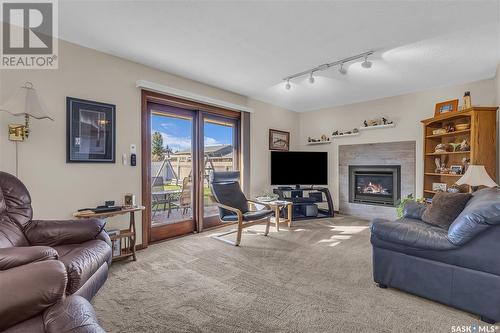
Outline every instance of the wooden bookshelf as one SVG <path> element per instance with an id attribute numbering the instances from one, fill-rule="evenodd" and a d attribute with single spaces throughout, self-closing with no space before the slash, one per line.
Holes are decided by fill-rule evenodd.
<path id="1" fill-rule="evenodd" d="M 496 181 L 497 179 L 496 171 L 497 167 L 497 146 L 496 133 L 497 129 L 496 118 L 498 107 L 472 107 L 472 108 L 457 112 L 446 113 L 429 119 L 422 120 L 423 127 L 424 153 L 424 180 L 423 189 L 424 197 L 428 198 L 432 198 L 436 192 L 432 190 L 432 183 L 445 183 L 449 186 L 453 185 L 462 175 L 436 173 L 435 158 L 440 158 L 447 161 L 447 167 L 454 165 L 462 165 L 462 158 L 470 158 L 470 164 L 480 165 L 484 165 L 490 177 Z M 441 143 L 459 143 L 464 140 L 468 140 L 470 147 L 470 151 L 464 151 L 437 153 L 434 152 L 436 146 Z M 445 133 L 436 135 L 432 134 L 435 129 L 445 128 L 449 123 L 456 124 L 471 124 L 469 129 Z"/>

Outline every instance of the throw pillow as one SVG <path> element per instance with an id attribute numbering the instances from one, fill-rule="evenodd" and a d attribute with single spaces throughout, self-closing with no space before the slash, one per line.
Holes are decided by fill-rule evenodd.
<path id="1" fill-rule="evenodd" d="M 448 229 L 449 227 L 464 209 L 468 201 L 472 198 L 472 194 L 468 193 L 456 193 L 438 192 L 433 198 L 432 203 L 424 212 L 422 215 L 422 221 L 443 228 Z"/>

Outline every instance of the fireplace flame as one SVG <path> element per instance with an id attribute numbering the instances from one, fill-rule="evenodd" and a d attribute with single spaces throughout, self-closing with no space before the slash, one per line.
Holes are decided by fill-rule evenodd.
<path id="1" fill-rule="evenodd" d="M 389 194 L 387 190 L 383 186 L 379 184 L 375 184 L 371 182 L 369 182 L 369 184 L 362 189 L 362 193 L 369 194 Z"/>

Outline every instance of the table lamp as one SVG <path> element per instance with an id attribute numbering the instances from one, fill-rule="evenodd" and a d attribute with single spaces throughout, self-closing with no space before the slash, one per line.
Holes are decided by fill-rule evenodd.
<path id="1" fill-rule="evenodd" d="M 494 187 L 498 186 L 490 177 L 487 172 L 483 165 L 470 165 L 465 173 L 456 183 L 458 185 L 467 185 L 471 186 L 473 192 L 477 191 L 480 185 L 481 186 Z"/>
<path id="2" fill-rule="evenodd" d="M 29 135 L 30 130 L 29 127 L 29 118 L 32 117 L 36 119 L 46 119 L 54 120 L 48 115 L 47 108 L 40 98 L 36 90 L 31 82 L 26 82 L 24 86 L 19 89 L 16 94 L 11 97 L 6 103 L 0 106 L 0 111 L 4 111 L 16 116 L 25 116 L 25 124 L 9 124 L 9 140 L 14 141 L 24 141 Z"/>

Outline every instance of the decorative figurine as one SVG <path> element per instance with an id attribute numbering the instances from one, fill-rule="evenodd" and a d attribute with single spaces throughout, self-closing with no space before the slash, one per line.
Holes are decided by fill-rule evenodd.
<path id="1" fill-rule="evenodd" d="M 359 133 L 359 129 L 358 128 L 354 128 L 352 132 L 355 133 Z"/>
<path id="2" fill-rule="evenodd" d="M 451 143 L 449 144 L 453 147 L 453 151 L 459 151 L 460 149 L 461 143 Z"/>
<path id="3" fill-rule="evenodd" d="M 366 120 L 364 120 L 364 127 L 368 127 L 368 124 Z"/>
<path id="4" fill-rule="evenodd" d="M 468 109 L 472 107 L 471 100 L 471 98 L 470 91 L 466 91 L 464 94 L 463 101 L 463 108 L 461 109 Z"/>
<path id="5" fill-rule="evenodd" d="M 461 142 L 460 147 L 460 151 L 470 151 L 470 144 L 469 144 L 467 139 L 465 139 Z"/>
<path id="6" fill-rule="evenodd" d="M 435 148 L 435 153 L 443 153 L 450 152 L 454 151 L 453 145 L 445 143 L 439 143 Z"/>
<path id="7" fill-rule="evenodd" d="M 327 136 L 324 134 L 322 134 L 321 137 L 321 141 L 327 141 Z"/>
<path id="8" fill-rule="evenodd" d="M 339 135 L 339 131 L 337 130 L 333 132 L 332 135 L 333 136 L 335 136 Z"/>
<path id="9" fill-rule="evenodd" d="M 445 126 L 447 127 L 445 128 L 447 133 L 454 132 L 455 132 L 455 125 L 453 123 L 449 123 Z"/>
<path id="10" fill-rule="evenodd" d="M 463 171 L 464 175 L 467 170 L 470 164 L 470 159 L 466 157 L 465 157 L 462 159 Z"/>
<path id="11" fill-rule="evenodd" d="M 435 173 L 440 173 L 441 169 L 441 159 L 438 157 L 436 157 L 435 160 L 436 170 L 435 168 Z"/>

